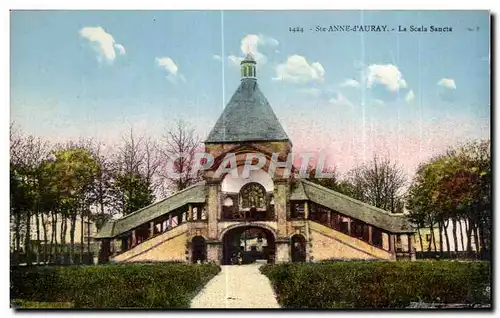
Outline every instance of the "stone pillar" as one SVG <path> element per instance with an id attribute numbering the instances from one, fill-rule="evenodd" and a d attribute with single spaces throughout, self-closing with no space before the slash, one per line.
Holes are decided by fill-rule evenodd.
<path id="1" fill-rule="evenodd" d="M 132 247 L 136 246 L 137 242 L 136 237 L 136 230 L 134 230 L 136 229 L 132 230 L 132 238 L 131 247 Z"/>
<path id="2" fill-rule="evenodd" d="M 289 240 L 278 240 L 280 241 L 276 241 L 276 257 L 275 262 L 278 263 L 284 263 L 289 262 L 291 261 L 290 256 L 290 244 Z"/>
<path id="3" fill-rule="evenodd" d="M 386 232 L 382 232 L 382 248 L 385 250 L 390 251 L 390 245 L 389 236 Z"/>
<path id="4" fill-rule="evenodd" d="M 207 199 L 208 207 L 207 205 L 208 213 L 208 239 L 217 239 L 218 235 L 218 221 L 220 217 L 220 204 L 221 206 L 220 197 L 220 183 L 215 181 L 210 181 L 208 184 L 208 201 Z"/>
<path id="5" fill-rule="evenodd" d="M 207 261 L 213 263 L 220 264 L 221 256 L 220 249 L 221 247 L 220 242 L 214 241 L 207 241 Z"/>
<path id="6" fill-rule="evenodd" d="M 188 211 L 187 220 L 188 222 L 193 220 L 192 213 L 193 215 L 193 211 L 192 206 L 190 203 L 188 206 Z"/>
<path id="7" fill-rule="evenodd" d="M 155 222 L 153 221 L 151 221 L 150 224 L 150 237 L 153 237 L 154 235 Z"/>
<path id="8" fill-rule="evenodd" d="M 390 235 L 389 233 L 390 250 L 391 254 L 392 254 L 394 259 L 396 259 L 396 235 L 391 233 Z"/>
<path id="9" fill-rule="evenodd" d="M 277 220 L 277 236 L 278 240 L 287 237 L 287 229 L 286 225 L 287 219 L 287 207 L 288 189 L 289 185 L 286 179 L 278 179 L 274 181 L 275 185 L 275 193 L 274 197 L 275 203 L 275 209 Z"/>
<path id="10" fill-rule="evenodd" d="M 372 242 L 372 225 L 368 224 L 367 227 L 368 225 L 368 241 L 370 244 L 374 244 Z"/>
<path id="11" fill-rule="evenodd" d="M 306 201 L 304 203 L 304 217 L 306 220 L 309 219 L 309 203 L 310 202 Z"/>
<path id="12" fill-rule="evenodd" d="M 169 213 L 169 217 L 167 226 L 167 230 L 170 230 L 172 227 L 172 213 Z"/>
<path id="13" fill-rule="evenodd" d="M 99 264 L 101 264 L 109 262 L 110 250 L 111 245 L 110 242 L 112 240 L 108 239 L 104 239 L 101 241 L 101 245 L 100 247 L 98 260 Z"/>

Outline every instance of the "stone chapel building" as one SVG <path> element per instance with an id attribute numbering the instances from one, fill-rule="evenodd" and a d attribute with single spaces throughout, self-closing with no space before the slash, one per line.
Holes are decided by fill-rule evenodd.
<path id="1" fill-rule="evenodd" d="M 258 85 L 256 74 L 256 62 L 250 53 L 241 63 L 241 82 L 205 141 L 205 151 L 213 156 L 215 160 L 211 168 L 204 171 L 203 180 L 171 196 L 117 220 L 111 220 L 104 225 L 96 237 L 101 241 L 100 260 L 118 262 L 167 261 L 231 263 L 235 252 L 246 252 L 240 244 L 242 233 L 252 232 L 250 239 L 260 244 L 258 249 L 268 262 L 317 261 L 332 259 L 394 260 L 404 258 L 414 259 L 413 237 L 414 231 L 411 225 L 403 215 L 390 213 L 308 181 L 285 176 L 283 167 L 278 167 L 273 174 L 268 174 L 269 162 L 259 170 L 252 170 L 247 178 L 233 178 L 229 172 L 218 177 L 215 172 L 227 153 L 235 153 L 239 171 L 245 162 L 246 155 L 257 152 L 263 154 L 270 160 L 273 153 L 279 154 L 278 161 L 285 162 L 292 149 L 292 144 Z"/>

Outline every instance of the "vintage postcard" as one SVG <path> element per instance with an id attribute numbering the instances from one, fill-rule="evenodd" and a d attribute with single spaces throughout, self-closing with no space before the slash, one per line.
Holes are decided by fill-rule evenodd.
<path id="1" fill-rule="evenodd" d="M 487 11 L 391 11 L 349 10 L 298 11 L 46 11 L 12 10 L 10 14 L 10 302 L 12 308 L 145 308 L 252 308 L 333 309 L 492 308 L 492 219 L 491 120 L 491 13 Z"/>

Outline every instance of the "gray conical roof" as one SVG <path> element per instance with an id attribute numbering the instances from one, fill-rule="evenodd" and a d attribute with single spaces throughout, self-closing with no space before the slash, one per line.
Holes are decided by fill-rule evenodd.
<path id="1" fill-rule="evenodd" d="M 247 141 L 289 141 L 289 139 L 273 111 L 269 103 L 259 88 L 256 80 L 248 78 L 242 80 L 240 85 L 225 108 L 205 142 L 206 143 L 238 142 Z"/>
<path id="2" fill-rule="evenodd" d="M 252 53 L 249 52 L 245 57 L 240 64 L 246 62 L 252 62 L 256 63 L 256 61 Z"/>

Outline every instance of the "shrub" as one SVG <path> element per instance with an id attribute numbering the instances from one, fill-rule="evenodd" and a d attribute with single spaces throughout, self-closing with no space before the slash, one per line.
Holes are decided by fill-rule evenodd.
<path id="1" fill-rule="evenodd" d="M 354 261 L 352 262 L 339 262 L 272 265 L 266 265 L 261 268 L 261 272 L 271 280 L 280 304 L 286 308 L 403 308 L 409 306 L 410 302 L 432 302 L 481 304 L 490 303 L 491 299 L 485 291 L 491 282 L 490 262 L 368 262 Z"/>
<path id="2" fill-rule="evenodd" d="M 192 297 L 214 276 L 220 271 L 220 267 L 212 265 L 161 264 L 118 264 L 114 265 L 82 266 L 58 266 L 23 268 L 11 269 L 11 299 L 18 299 L 43 302 L 72 302 L 76 308 L 129 308 L 133 307 L 146 308 L 188 308 Z"/>

